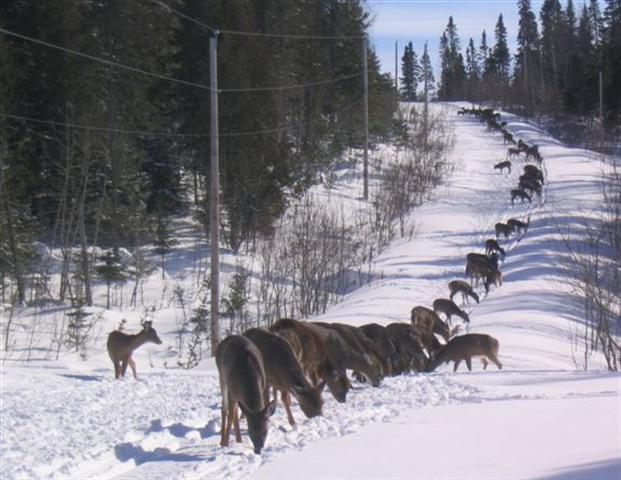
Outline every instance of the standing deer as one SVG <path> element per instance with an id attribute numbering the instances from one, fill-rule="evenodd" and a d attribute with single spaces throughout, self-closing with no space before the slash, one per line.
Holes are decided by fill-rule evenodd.
<path id="1" fill-rule="evenodd" d="M 498 222 L 495 226 L 496 239 L 499 239 L 500 235 L 503 235 L 505 239 L 509 237 L 514 231 L 513 227 L 510 225 L 504 223 Z"/>
<path id="2" fill-rule="evenodd" d="M 526 234 L 530 223 L 530 217 L 531 219 L 530 215 L 527 219 L 527 222 L 523 222 L 519 220 L 515 219 L 509 219 L 507 222 L 508 225 L 511 225 L 518 234 L 522 232 L 523 229 L 524 233 L 525 234 Z"/>
<path id="3" fill-rule="evenodd" d="M 508 173 L 511 174 L 511 165 L 512 167 L 511 161 L 507 161 L 509 160 L 495 164 L 494 167 L 494 169 L 500 170 L 501 174 L 504 168 L 506 168 L 508 169 Z"/>
<path id="4" fill-rule="evenodd" d="M 144 321 L 142 331 L 137 334 L 126 334 L 120 331 L 114 331 L 109 334 L 107 342 L 107 350 L 114 366 L 115 374 L 115 379 L 119 379 L 120 377 L 125 375 L 128 364 L 131 368 L 134 376 L 137 380 L 136 365 L 132 357 L 132 352 L 144 344 L 150 342 L 157 344 L 162 343 L 156 331 L 152 326 L 152 321 Z"/>
<path id="5" fill-rule="evenodd" d="M 464 311 L 457 306 L 452 300 L 439 298 L 433 301 L 433 310 L 438 314 L 443 313 L 446 317 L 450 326 L 452 316 L 455 315 L 463 319 L 465 323 L 470 323 L 469 315 Z"/>
<path id="6" fill-rule="evenodd" d="M 291 411 L 291 393 L 297 398 L 301 409 L 309 419 L 322 414 L 323 401 L 321 393 L 325 385 L 325 380 L 316 386 L 311 385 L 303 373 L 302 368 L 289 343 L 284 337 L 258 328 L 252 328 L 244 332 L 244 336 L 250 339 L 263 355 L 264 366 L 268 387 L 272 386 L 275 392 L 280 391 L 290 425 L 294 425 L 295 421 Z M 269 401 L 269 394 L 266 390 L 266 401 Z"/>
<path id="7" fill-rule="evenodd" d="M 385 327 L 375 323 L 372 323 L 361 326 L 360 329 L 364 335 L 365 335 L 374 343 L 381 360 L 384 376 L 391 376 L 397 361 L 397 352 L 394 344 L 388 334 Z"/>
<path id="8" fill-rule="evenodd" d="M 450 298 L 452 301 L 454 296 L 458 293 L 462 293 L 462 302 L 468 302 L 468 297 L 472 297 L 478 304 L 480 300 L 479 296 L 466 281 L 460 280 L 453 280 L 448 285 L 450 293 Z"/>
<path id="9" fill-rule="evenodd" d="M 434 359 L 430 361 L 426 371 L 430 372 L 434 370 L 441 364 L 453 361 L 454 365 L 453 371 L 457 371 L 459 364 L 463 359 L 466 363 L 468 370 L 472 371 L 471 358 L 480 356 L 485 370 L 489 361 L 493 362 L 499 369 L 502 369 L 502 365 L 498 358 L 498 353 L 499 343 L 494 337 L 484 334 L 467 334 L 454 338 L 438 352 Z"/>
<path id="10" fill-rule="evenodd" d="M 260 453 L 265 443 L 268 431 L 268 419 L 274 413 L 276 406 L 275 400 L 266 404 L 264 392 L 267 386 L 263 358 L 260 351 L 248 338 L 237 335 L 231 335 L 218 344 L 215 354 L 219 377 L 222 397 L 221 420 L 221 446 L 228 446 L 232 426 L 234 426 L 236 439 L 238 443 L 242 441 L 237 408 L 238 404 L 247 419 L 248 432 L 256 454 Z"/>
<path id="11" fill-rule="evenodd" d="M 505 250 L 501 247 L 500 246 L 497 240 L 493 239 L 487 239 L 485 243 L 486 250 L 486 254 L 489 255 L 496 252 L 500 253 L 504 259 L 506 254 Z"/>
<path id="12" fill-rule="evenodd" d="M 522 203 L 525 199 L 529 201 L 529 203 L 532 203 L 532 199 L 530 195 L 520 188 L 516 189 L 512 189 L 510 193 L 511 195 L 511 201 L 513 206 L 516 198 L 519 198 Z"/>
<path id="13" fill-rule="evenodd" d="M 523 166 L 524 174 L 530 177 L 538 179 L 541 183 L 542 185 L 545 184 L 543 172 L 538 168 L 536 166 L 532 165 L 527 165 Z"/>

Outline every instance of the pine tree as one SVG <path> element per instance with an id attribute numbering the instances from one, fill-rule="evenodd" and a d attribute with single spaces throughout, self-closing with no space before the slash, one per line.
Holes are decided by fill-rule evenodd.
<path id="1" fill-rule="evenodd" d="M 541 57 L 544 80 L 546 84 L 546 98 L 554 108 L 558 103 L 558 92 L 563 89 L 563 75 L 565 71 L 565 59 L 566 53 L 563 46 L 565 39 L 566 25 L 564 13 L 559 0 L 544 0 L 540 13 L 541 21 Z"/>
<path id="2" fill-rule="evenodd" d="M 503 19 L 503 15 L 500 13 L 495 30 L 495 38 L 496 42 L 493 51 L 492 56 L 494 60 L 495 69 L 501 83 L 507 85 L 510 66 L 510 55 L 507 43 L 507 31 Z"/>
<path id="3" fill-rule="evenodd" d="M 456 25 L 451 15 L 450 17 L 447 26 L 441 38 L 440 44 L 441 72 L 440 88 L 438 93 L 440 98 L 444 100 L 456 100 L 464 97 L 464 90 L 466 73 L 463 58 L 460 52 L 460 43 Z"/>
<path id="4" fill-rule="evenodd" d="M 473 101 L 478 98 L 479 86 L 481 78 L 481 74 L 479 66 L 477 50 L 476 50 L 473 39 L 471 37 L 466 52 L 466 64 L 467 86 L 467 96 L 469 100 Z"/>
<path id="5" fill-rule="evenodd" d="M 420 66 L 411 41 L 406 45 L 402 59 L 402 71 L 400 95 L 404 101 L 416 101 L 417 97 L 418 80 L 420 76 Z"/>
<path id="6" fill-rule="evenodd" d="M 599 0 L 589 0 L 588 12 L 592 31 L 593 32 L 595 45 L 599 46 L 601 41 L 602 19 L 601 11 L 599 5 Z"/>
<path id="7" fill-rule="evenodd" d="M 613 125 L 621 118 L 621 86 L 621 0 L 606 0 L 606 5 L 603 18 L 602 43 L 602 58 L 604 77 L 604 98 L 606 115 Z"/>
<path id="8" fill-rule="evenodd" d="M 539 37 L 536 17 L 531 6 L 531 0 L 518 0 L 519 19 L 518 46 L 518 50 L 515 60 L 514 84 L 515 90 L 515 97 L 522 98 L 524 102 L 530 106 L 535 105 L 540 80 L 539 45 Z"/>
<path id="9" fill-rule="evenodd" d="M 423 88 L 426 88 L 426 96 L 425 100 L 427 100 L 432 96 L 435 89 L 435 78 L 433 72 L 433 68 L 430 57 L 428 51 L 427 43 L 425 43 L 424 50 L 423 54 L 421 58 L 421 68 L 420 83 L 423 84 Z"/>

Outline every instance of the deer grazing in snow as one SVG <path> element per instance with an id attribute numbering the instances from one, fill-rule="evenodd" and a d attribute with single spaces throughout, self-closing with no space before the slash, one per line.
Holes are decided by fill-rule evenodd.
<path id="1" fill-rule="evenodd" d="M 423 351 L 422 338 L 417 332 L 416 328 L 410 324 L 397 322 L 386 325 L 386 331 L 394 345 L 397 353 L 397 361 L 394 367 L 394 374 L 408 373 L 409 371 L 421 372 L 425 370 L 428 360 Z M 441 346 L 433 334 L 425 331 L 427 337 L 432 337 L 439 346 Z M 428 352 L 435 347 L 428 346 Z"/>
<path id="2" fill-rule="evenodd" d="M 359 327 L 361 332 L 371 341 L 373 342 L 381 360 L 384 376 L 389 376 L 393 375 L 394 367 L 398 361 L 397 356 L 397 352 L 395 346 L 387 332 L 385 327 L 376 323 L 370 323 Z"/>
<path id="3" fill-rule="evenodd" d="M 107 350 L 114 366 L 115 374 L 115 379 L 119 379 L 120 377 L 125 375 L 128 364 L 131 367 L 134 377 L 137 378 L 136 369 L 136 365 L 132 357 L 132 352 L 147 342 L 158 344 L 162 343 L 156 331 L 152 326 L 152 321 L 146 321 L 142 324 L 143 330 L 137 334 L 127 334 L 117 330 L 110 333 L 107 342 Z"/>
<path id="4" fill-rule="evenodd" d="M 530 178 L 533 178 L 537 180 L 543 185 L 545 184 L 543 172 L 540 169 L 533 165 L 528 164 L 523 167 L 524 175 L 525 175 Z"/>
<path id="5" fill-rule="evenodd" d="M 275 412 L 276 402 L 265 403 L 265 393 L 267 386 L 263 357 L 260 351 L 250 339 L 237 335 L 231 335 L 218 344 L 215 353 L 222 397 L 221 418 L 221 446 L 228 446 L 230 437 L 231 427 L 235 427 L 235 436 L 238 443 L 242 441 L 237 407 L 239 406 L 247 420 L 248 432 L 256 454 L 260 453 L 265 443 L 268 431 L 268 419 Z"/>
<path id="6" fill-rule="evenodd" d="M 511 165 L 512 167 L 511 161 L 507 161 L 509 160 L 495 164 L 494 167 L 494 169 L 500 170 L 501 174 L 504 168 L 506 168 L 508 169 L 508 173 L 511 174 Z"/>
<path id="7" fill-rule="evenodd" d="M 453 298 L 457 293 L 461 293 L 462 297 L 462 302 L 468 302 L 468 297 L 472 297 L 478 304 L 480 300 L 479 296 L 466 281 L 460 280 L 456 280 L 449 282 L 448 286 L 450 293 L 449 299 L 453 300 Z"/>
<path id="8" fill-rule="evenodd" d="M 525 235 L 527 231 L 530 224 L 530 216 L 528 216 L 527 221 L 528 222 L 523 222 L 519 220 L 515 219 L 511 219 L 507 220 L 507 224 L 512 226 L 514 229 L 518 234 L 522 233 L 522 229 L 523 230 Z"/>
<path id="9" fill-rule="evenodd" d="M 445 316 L 450 326 L 451 324 L 451 319 L 453 315 L 460 317 L 464 322 L 469 323 L 470 319 L 468 314 L 457 306 L 452 300 L 440 298 L 435 300 L 432 305 L 434 311 L 438 314 L 443 313 Z"/>
<path id="10" fill-rule="evenodd" d="M 438 334 L 447 342 L 449 341 L 451 335 L 451 331 L 446 323 L 442 321 L 434 311 L 428 308 L 421 306 L 417 306 L 412 309 L 411 314 L 411 321 L 412 325 L 418 326 L 430 332 Z"/>
<path id="11" fill-rule="evenodd" d="M 493 362 L 499 369 L 502 369 L 502 365 L 498 358 L 499 343 L 494 337 L 484 334 L 467 334 L 455 337 L 442 348 L 429 363 L 426 371 L 430 372 L 434 370 L 441 364 L 453 361 L 454 365 L 453 371 L 457 371 L 459 365 L 461 361 L 465 361 L 469 371 L 472 370 L 471 358 L 480 356 L 485 370 L 489 361 Z"/>
<path id="12" fill-rule="evenodd" d="M 512 189 L 510 193 L 511 195 L 511 201 L 513 206 L 517 197 L 518 198 L 523 202 L 525 199 L 529 201 L 529 203 L 532 203 L 532 199 L 530 195 L 520 188 L 516 189 Z"/>
<path id="13" fill-rule="evenodd" d="M 491 238 L 486 240 L 485 244 L 486 250 L 485 250 L 487 255 L 497 252 L 501 254 L 503 258 L 504 258 L 506 254 L 505 250 L 501 247 L 500 246 L 497 240 Z"/>
<path id="14" fill-rule="evenodd" d="M 304 375 L 302 368 L 289 343 L 284 337 L 259 328 L 252 328 L 244 331 L 244 336 L 250 339 L 263 355 L 265 373 L 268 386 L 272 386 L 275 392 L 280 391 L 290 425 L 294 425 L 295 421 L 291 411 L 291 394 L 297 398 L 301 409 L 309 419 L 322 414 L 323 401 L 321 393 L 325 385 L 325 380 L 316 386 L 311 385 Z M 266 401 L 269 401 L 269 392 L 265 391 Z"/>
<path id="15" fill-rule="evenodd" d="M 514 231 L 513 226 L 503 223 L 500 222 L 495 225 L 495 229 L 496 239 L 499 239 L 500 235 L 503 235 L 505 239 L 509 237 Z"/>

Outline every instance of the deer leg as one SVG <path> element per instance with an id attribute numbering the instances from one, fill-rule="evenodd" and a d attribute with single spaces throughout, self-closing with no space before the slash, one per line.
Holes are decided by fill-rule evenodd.
<path id="1" fill-rule="evenodd" d="M 130 356 L 128 359 L 129 366 L 130 366 L 133 373 L 135 379 L 137 379 L 136 369 L 136 365 L 132 357 Z"/>
<path id="2" fill-rule="evenodd" d="M 469 371 L 472 371 L 472 366 L 471 359 L 470 357 L 466 357 L 465 360 L 467 367 Z"/>
<path id="3" fill-rule="evenodd" d="M 233 409 L 233 420 L 235 431 L 235 436 L 237 444 L 242 442 L 241 432 L 239 422 L 238 407 L 236 403 Z"/>
<path id="4" fill-rule="evenodd" d="M 129 360 L 125 359 L 122 361 L 121 372 L 121 376 L 123 376 L 124 378 L 125 375 L 128 363 L 128 361 Z"/>
<path id="5" fill-rule="evenodd" d="M 221 440 L 220 445 L 223 447 L 228 445 L 228 434 L 227 430 L 228 424 L 228 396 L 225 389 L 221 389 L 222 393 L 221 418 Z"/>
<path id="6" fill-rule="evenodd" d="M 502 369 L 502 364 L 499 360 L 495 354 L 490 354 L 492 355 L 488 355 L 488 358 L 499 368 L 497 369 Z"/>
<path id="7" fill-rule="evenodd" d="M 456 372 L 461 361 L 462 360 L 456 360 L 454 364 L 454 372 Z"/>
<path id="8" fill-rule="evenodd" d="M 281 390 L 281 398 L 287 413 L 288 420 L 291 426 L 295 425 L 295 421 L 291 411 L 291 402 L 290 393 L 287 391 L 283 390 L 282 392 Z"/>
<path id="9" fill-rule="evenodd" d="M 481 357 L 481 361 L 483 365 L 483 368 L 485 371 L 488 365 L 488 362 L 486 357 Z"/>
<path id="10" fill-rule="evenodd" d="M 113 363 L 115 374 L 115 379 L 119 379 L 119 378 L 121 375 L 121 366 L 119 361 L 113 361 Z"/>

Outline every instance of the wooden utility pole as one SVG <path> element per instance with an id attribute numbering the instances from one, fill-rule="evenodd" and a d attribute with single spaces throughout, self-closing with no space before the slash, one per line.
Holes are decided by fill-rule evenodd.
<path id="1" fill-rule="evenodd" d="M 603 126 L 604 118 L 604 107 L 603 102 L 604 104 L 603 85 L 603 72 L 600 68 L 599 75 L 599 114 L 600 118 L 601 126 Z"/>
<path id="2" fill-rule="evenodd" d="M 368 201 L 368 154 L 369 132 L 369 120 L 368 97 L 368 76 L 367 53 L 366 37 L 362 44 L 363 77 L 364 105 L 364 146 L 363 169 L 363 198 Z"/>
<path id="3" fill-rule="evenodd" d="M 217 64 L 217 47 L 218 33 L 216 30 L 210 39 L 210 159 L 210 192 L 209 196 L 210 216 L 211 268 L 211 291 L 210 314 L 210 335 L 211 353 L 214 357 L 220 336 L 219 313 L 219 241 L 220 233 L 219 210 L 220 206 L 219 195 L 219 137 L 218 114 L 218 87 Z"/>
<path id="4" fill-rule="evenodd" d="M 397 109 L 397 113 L 400 113 L 398 112 L 399 104 L 399 98 L 398 77 L 398 41 L 395 41 L 395 102 Z"/>

